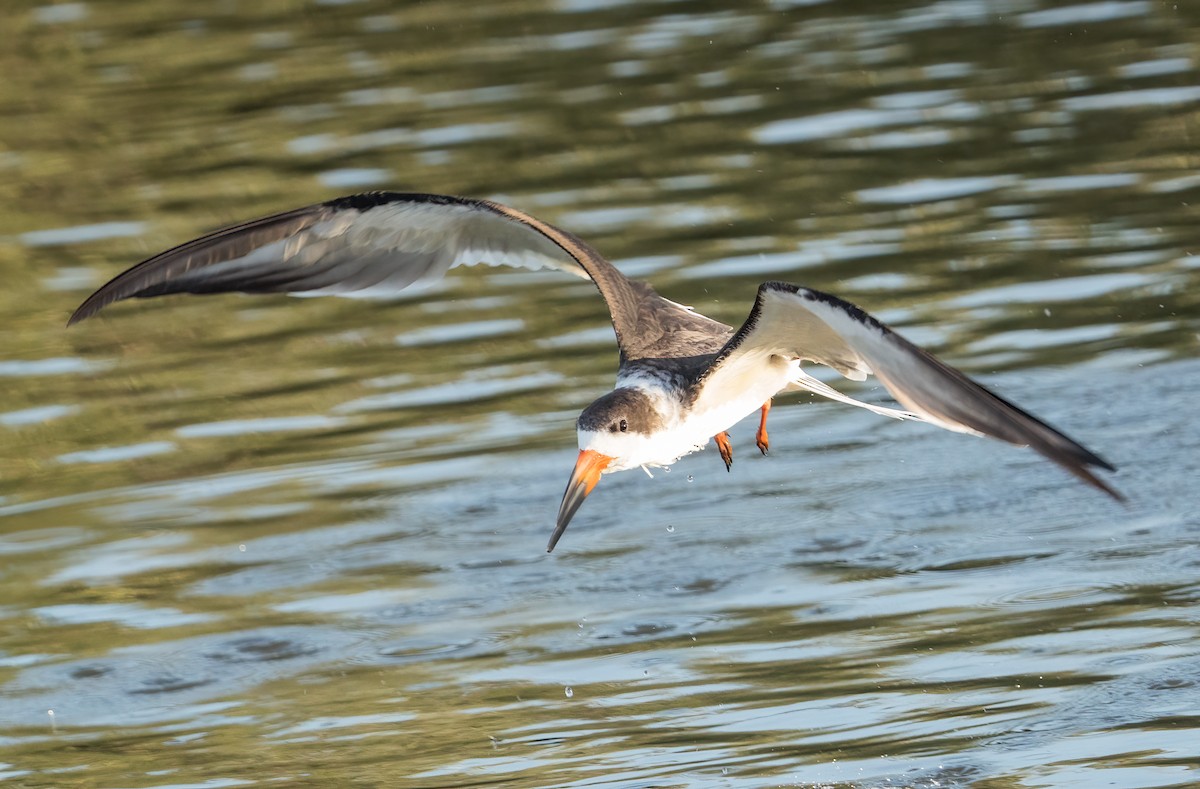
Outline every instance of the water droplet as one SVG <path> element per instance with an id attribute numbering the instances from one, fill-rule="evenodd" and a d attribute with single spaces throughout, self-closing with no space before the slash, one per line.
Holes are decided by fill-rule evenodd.
<path id="1" fill-rule="evenodd" d="M 245 552 L 246 550 L 246 545 L 244 544 L 239 544 L 238 548 L 240 552 Z"/>
<path id="2" fill-rule="evenodd" d="M 690 484 L 690 482 L 694 482 L 694 476 L 692 475 L 688 475 L 687 480 Z"/>
<path id="3" fill-rule="evenodd" d="M 570 686 L 565 686 L 565 694 L 567 698 L 572 698 L 574 694 L 573 688 Z"/>
<path id="4" fill-rule="evenodd" d="M 674 532 L 676 528 L 672 525 L 667 525 L 666 530 L 669 532 Z"/>

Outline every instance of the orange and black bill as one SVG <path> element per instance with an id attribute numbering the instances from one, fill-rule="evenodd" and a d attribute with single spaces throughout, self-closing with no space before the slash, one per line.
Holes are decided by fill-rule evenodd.
<path id="1" fill-rule="evenodd" d="M 582 450 L 579 455 L 574 469 L 564 492 L 557 518 L 557 524 L 547 546 L 547 553 L 551 552 L 565 531 L 570 521 L 597 483 L 602 473 L 614 459 L 593 450 Z"/>

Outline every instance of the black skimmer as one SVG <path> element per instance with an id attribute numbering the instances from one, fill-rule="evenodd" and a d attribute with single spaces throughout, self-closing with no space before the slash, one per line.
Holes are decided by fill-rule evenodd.
<path id="1" fill-rule="evenodd" d="M 823 292 L 781 282 L 762 283 L 746 321 L 736 330 L 658 295 L 648 284 L 629 278 L 578 237 L 507 206 L 485 200 L 426 194 L 378 192 L 347 196 L 222 229 L 153 256 L 115 277 L 85 300 L 71 316 L 68 325 L 84 320 L 115 301 L 180 293 L 206 294 L 219 292 L 384 295 L 440 278 L 453 266 L 480 264 L 556 269 L 593 281 L 607 304 L 620 351 L 616 387 L 583 410 L 576 423 L 580 452 L 563 496 L 547 550 L 552 551 L 570 521 L 603 474 L 638 467 L 666 467 L 715 440 L 727 470 L 733 461 L 727 430 L 750 413 L 761 411 L 756 444 L 765 455 L 769 446 L 765 422 L 772 398 L 782 391 L 804 390 L 895 418 L 920 420 L 954 431 L 984 435 L 1031 447 L 1081 480 L 1121 501 L 1122 496 L 1091 469 L 1116 470 L 1102 458 L 908 341 L 859 307 Z M 802 362 L 825 364 L 852 381 L 874 374 L 905 410 L 858 402 L 806 373 Z"/>

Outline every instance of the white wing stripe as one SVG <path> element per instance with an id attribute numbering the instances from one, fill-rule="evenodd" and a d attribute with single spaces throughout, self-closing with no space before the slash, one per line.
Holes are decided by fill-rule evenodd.
<path id="1" fill-rule="evenodd" d="M 917 413 L 872 404 L 857 400 L 835 389 L 805 372 L 801 369 L 788 388 L 805 391 L 822 396 L 835 401 L 862 408 L 881 415 L 901 420 L 911 419 L 921 421 L 928 421 L 925 417 Z"/>
<path id="2" fill-rule="evenodd" d="M 697 404 L 706 403 L 707 393 L 750 389 L 749 380 L 769 383 L 775 374 L 771 363 L 762 364 L 760 359 L 803 359 L 825 364 L 851 378 L 871 369 L 894 397 L 914 415 L 948 430 L 990 436 L 1016 444 L 1028 445 L 1083 480 L 1119 499 L 1120 495 L 1088 469 L 1092 466 L 1114 470 L 1107 462 L 1058 431 L 991 392 L 908 341 L 859 308 L 827 294 L 783 283 L 769 282 L 761 286 L 751 315 L 722 351 L 702 379 Z M 800 380 L 789 382 L 843 402 L 855 402 L 812 378 L 814 384 Z"/>

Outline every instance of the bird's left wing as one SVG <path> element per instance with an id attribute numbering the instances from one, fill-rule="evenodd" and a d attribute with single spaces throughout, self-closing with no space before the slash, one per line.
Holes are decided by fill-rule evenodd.
<path id="1" fill-rule="evenodd" d="M 114 278 L 81 304 L 68 322 L 79 322 L 118 300 L 178 293 L 283 292 L 319 295 L 387 295 L 417 283 L 438 280 L 453 266 L 477 263 L 535 268 L 553 268 L 585 278 L 592 276 L 588 263 L 604 260 L 576 239 L 506 207 L 485 201 L 430 194 L 368 193 L 328 201 L 218 230 L 149 258 Z M 598 279 L 622 278 L 606 261 Z"/>
<path id="2" fill-rule="evenodd" d="M 737 386 L 736 379 L 754 374 L 755 368 L 781 360 L 807 360 L 830 366 L 848 378 L 861 381 L 872 372 L 905 408 L 926 421 L 950 430 L 994 437 L 1014 444 L 1030 446 L 1080 479 L 1120 500 L 1121 495 L 1092 472 L 1092 467 L 1113 471 L 1114 467 L 1089 450 L 918 347 L 858 307 L 825 293 L 777 281 L 762 284 L 748 319 L 723 348 L 703 376 L 696 408 L 706 407 L 704 392 L 719 398 L 721 392 Z"/>
<path id="3" fill-rule="evenodd" d="M 491 201 L 433 194 L 378 192 L 343 197 L 219 230 L 154 256 L 130 268 L 101 287 L 78 307 L 67 324 L 79 323 L 115 301 L 176 293 L 281 292 L 315 295 L 388 295 L 418 283 L 436 281 L 454 266 L 478 264 L 557 269 L 593 281 L 607 303 L 622 353 L 637 349 L 638 323 L 648 298 L 653 305 L 663 301 L 643 283 L 628 278 L 578 237 L 517 210 Z"/>

